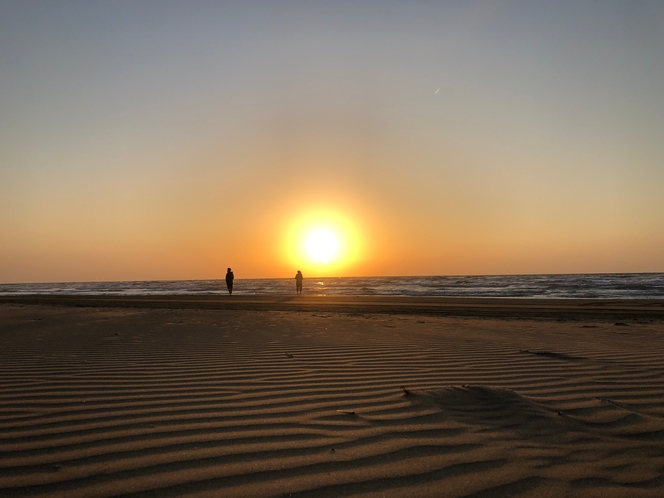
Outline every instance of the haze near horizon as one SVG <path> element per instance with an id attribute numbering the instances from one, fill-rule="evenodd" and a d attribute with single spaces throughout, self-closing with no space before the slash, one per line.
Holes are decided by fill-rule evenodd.
<path id="1" fill-rule="evenodd" d="M 664 140 L 664 3 L 653 1 L 264 2 L 87 2 L 3 1 L 0 11 L 0 283 L 58 281 L 220 279 L 230 265 L 238 278 L 292 277 L 297 269 L 314 276 L 639 272 L 664 271 Z"/>

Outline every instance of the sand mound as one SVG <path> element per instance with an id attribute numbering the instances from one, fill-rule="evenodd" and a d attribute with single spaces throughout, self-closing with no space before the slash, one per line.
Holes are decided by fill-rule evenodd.
<path id="1" fill-rule="evenodd" d="M 485 386 L 452 386 L 441 389 L 408 391 L 408 395 L 414 400 L 420 397 L 431 402 L 440 407 L 443 413 L 461 423 L 481 426 L 490 431 L 511 431 L 528 440 L 555 437 L 559 442 L 562 436 L 569 438 L 581 438 L 599 441 L 608 437 L 638 440 L 664 440 L 664 417 L 658 412 L 662 405 L 657 405 L 658 413 L 647 414 L 642 406 L 632 407 L 628 404 L 605 399 L 598 399 L 590 402 L 590 406 L 565 412 L 535 401 L 512 390 Z"/>
<path id="2" fill-rule="evenodd" d="M 513 430 L 525 437 L 536 437 L 546 434 L 557 433 L 568 429 L 567 424 L 562 420 L 555 410 L 549 409 L 512 390 L 485 386 L 466 386 L 456 387 L 452 386 L 443 389 L 418 391 L 414 393 L 430 400 L 440 407 L 445 414 L 462 423 L 485 426 L 494 430 Z"/>

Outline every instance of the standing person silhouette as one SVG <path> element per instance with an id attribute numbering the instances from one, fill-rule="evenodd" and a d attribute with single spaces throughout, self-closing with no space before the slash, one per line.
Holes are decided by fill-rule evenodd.
<path id="1" fill-rule="evenodd" d="M 225 279 L 229 293 L 230 296 L 231 294 L 232 296 L 234 275 L 230 267 L 229 269 L 228 267 Z"/>
<path id="2" fill-rule="evenodd" d="M 297 294 L 301 294 L 302 292 L 302 288 L 303 276 L 300 270 L 298 270 L 296 276 L 295 275 L 296 285 L 296 290 Z"/>

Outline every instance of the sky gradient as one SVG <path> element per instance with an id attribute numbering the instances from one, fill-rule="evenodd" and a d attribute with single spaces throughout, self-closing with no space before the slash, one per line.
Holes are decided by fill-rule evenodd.
<path id="1" fill-rule="evenodd" d="M 657 1 L 504 1 L 394 2 L 386 1 L 272 2 L 152 1 L 125 2 L 3 0 L 0 7 L 0 283 L 20 282 L 221 278 L 231 265 L 237 278 L 292 276 L 298 268 L 308 276 L 494 274 L 664 271 L 664 3 Z M 355 256 L 331 268 L 308 266 L 290 248 L 294 223 L 318 215 L 342 219 L 352 233 Z"/>

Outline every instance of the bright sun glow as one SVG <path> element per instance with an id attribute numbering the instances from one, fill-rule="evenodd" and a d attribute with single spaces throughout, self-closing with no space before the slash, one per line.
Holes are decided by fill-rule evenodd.
<path id="1" fill-rule="evenodd" d="M 360 239 L 358 230 L 348 217 L 340 212 L 328 210 L 311 211 L 294 220 L 286 231 L 284 241 L 285 256 L 295 270 L 299 269 L 309 275 L 313 274 L 317 276 L 335 275 L 357 262 L 360 255 Z"/>
<path id="2" fill-rule="evenodd" d="M 339 242 L 336 235 L 328 229 L 316 229 L 309 234 L 306 239 L 305 245 L 307 253 L 312 259 L 326 264 L 330 262 L 338 252 L 339 248 Z"/>

